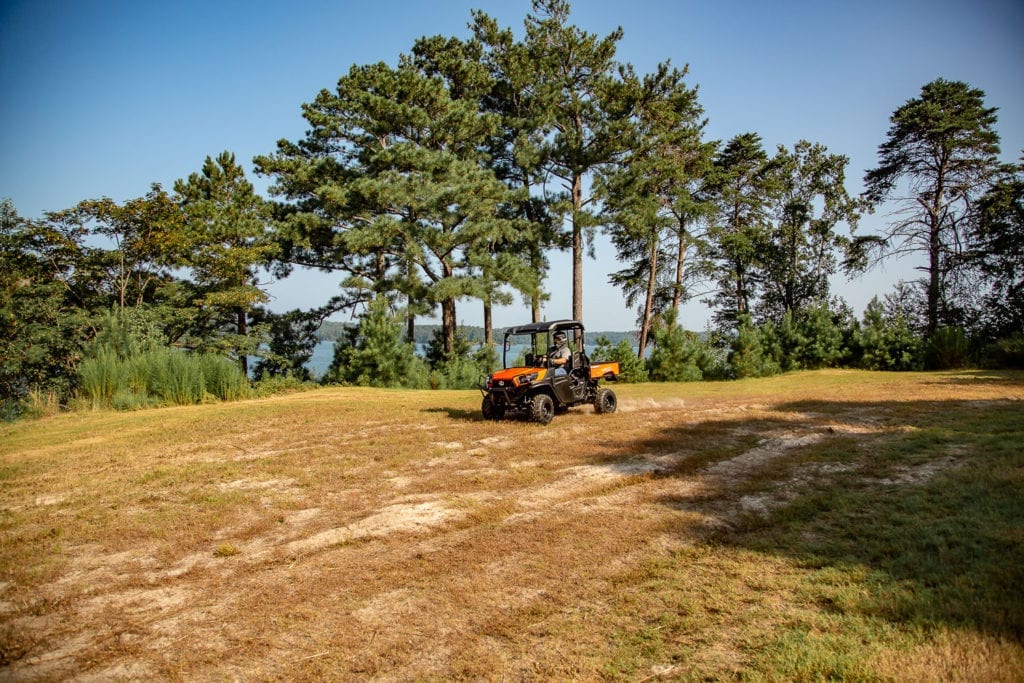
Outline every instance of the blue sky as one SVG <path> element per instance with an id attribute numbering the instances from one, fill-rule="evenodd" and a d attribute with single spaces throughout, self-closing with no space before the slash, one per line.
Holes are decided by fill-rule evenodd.
<path id="1" fill-rule="evenodd" d="M 442 34 L 466 37 L 471 8 L 480 8 L 518 31 L 530 9 L 529 0 L 405 0 L 293 2 L 193 0 L 165 3 L 80 0 L 7 0 L 0 4 L 0 197 L 9 197 L 22 216 L 34 218 L 102 195 L 121 201 L 145 194 L 154 181 L 171 189 L 175 180 L 200 169 L 206 156 L 232 150 L 261 191 L 267 182 L 251 175 L 253 156 L 274 151 L 277 139 L 299 140 L 307 129 L 300 108 L 355 64 L 394 60 L 422 35 Z M 893 111 L 937 77 L 964 81 L 985 91 L 987 105 L 998 107 L 1004 160 L 1018 160 L 1024 147 L 1024 3 L 1019 0 L 759 1 L 575 0 L 573 23 L 602 36 L 620 25 L 625 33 L 617 56 L 645 73 L 664 60 L 690 67 L 689 83 L 698 85 L 711 139 L 726 139 L 748 130 L 760 133 L 768 150 L 806 139 L 849 157 L 848 192 L 860 193 L 864 172 L 875 165 Z M 606 277 L 619 266 L 606 239 L 597 239 L 595 260 L 585 261 L 584 308 L 588 329 L 632 329 L 635 318 Z M 341 276 L 300 273 L 271 287 L 273 309 L 310 308 L 328 300 Z M 859 313 L 872 295 L 888 293 L 896 279 L 914 277 L 914 262 L 903 260 L 851 282 L 838 277 L 833 286 Z M 549 319 L 569 316 L 569 258 L 556 254 L 549 282 L 553 297 L 544 312 Z M 506 326 L 528 319 L 528 310 L 519 304 L 496 312 L 495 325 Z M 705 306 L 695 302 L 683 311 L 686 327 L 701 330 L 708 316 Z M 480 324 L 479 304 L 464 301 L 459 308 L 460 322 Z M 886 220 L 884 211 L 863 220 L 859 233 L 877 232 Z"/>

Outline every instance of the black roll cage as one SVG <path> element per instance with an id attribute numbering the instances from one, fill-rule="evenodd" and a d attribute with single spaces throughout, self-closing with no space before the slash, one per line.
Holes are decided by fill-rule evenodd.
<path id="1" fill-rule="evenodd" d="M 577 320 L 557 320 L 557 321 L 533 323 L 506 328 L 504 332 L 502 361 L 503 367 L 508 368 L 507 355 L 510 348 L 509 337 L 514 336 L 521 336 L 530 335 L 532 339 L 539 334 L 545 334 L 545 354 L 552 345 L 551 335 L 557 331 L 572 331 L 574 343 L 577 351 L 583 351 L 585 347 L 583 323 Z"/>

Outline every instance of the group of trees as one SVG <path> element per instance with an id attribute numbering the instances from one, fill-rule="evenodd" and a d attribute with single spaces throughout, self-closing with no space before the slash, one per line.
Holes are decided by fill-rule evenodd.
<path id="1" fill-rule="evenodd" d="M 0 207 L 0 327 L 0 393 L 16 401 L 34 389 L 70 393 L 78 367 L 110 321 L 141 320 L 162 345 L 234 357 L 244 375 L 304 375 L 318 324 L 338 310 L 362 312 L 362 323 L 343 340 L 329 376 L 336 380 L 373 383 L 431 371 L 408 360 L 416 318 L 441 312 L 441 331 L 428 355 L 434 371 L 462 377 L 468 350 L 458 334 L 458 302 L 477 301 L 482 308 L 486 342 L 491 342 L 491 308 L 522 298 L 539 321 L 552 250 L 572 250 L 572 317 L 583 318 L 582 267 L 596 229 L 607 231 L 624 267 L 609 277 L 637 311 L 638 359 L 650 358 L 636 377 L 692 378 L 695 373 L 671 366 L 702 365 L 704 377 L 847 362 L 900 368 L 923 362 L 926 345 L 953 330 L 981 346 L 1012 338 L 1022 332 L 1022 191 L 1024 167 L 999 164 L 995 109 L 985 108 L 983 93 L 963 83 L 936 80 L 896 111 L 863 196 L 849 197 L 845 188 L 846 158 L 805 139 L 769 152 L 753 131 L 722 141 L 706 140 L 704 112 L 685 71 L 666 62 L 647 75 L 615 59 L 620 30 L 601 38 L 570 24 L 568 0 L 535 0 L 520 37 L 482 12 L 473 12 L 469 38 L 423 37 L 393 64 L 356 65 L 302 108 L 309 127 L 302 140 L 280 140 L 275 151 L 255 158 L 256 172 L 271 179 L 271 200 L 258 196 L 230 152 L 207 160 L 199 173 L 125 203 L 93 199 L 37 220 L 21 219 L 8 201 Z M 886 257 L 922 255 L 924 277 L 873 303 L 859 322 L 828 289 L 831 275 L 863 271 Z M 341 273 L 340 293 L 322 308 L 278 314 L 267 311 L 264 276 L 285 277 L 295 265 Z M 681 305 L 698 296 L 715 310 L 710 342 L 676 331 Z M 898 207 L 886 234 L 854 237 L 859 216 L 882 205 Z M 876 364 L 881 339 L 888 339 L 904 361 Z M 825 338 L 844 339 L 844 351 L 823 351 Z M 485 351 L 474 362 L 493 362 Z"/>

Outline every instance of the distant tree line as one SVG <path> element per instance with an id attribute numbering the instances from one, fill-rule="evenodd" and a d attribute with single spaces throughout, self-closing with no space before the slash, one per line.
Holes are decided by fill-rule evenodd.
<path id="1" fill-rule="evenodd" d="M 104 197 L 27 220 L 6 200 L 0 207 L 0 399 L 8 416 L 43 396 L 65 404 L 102 378 L 104 402 L 130 406 L 170 401 L 137 360 L 158 349 L 231 359 L 243 380 L 308 381 L 306 365 L 325 319 L 344 310 L 357 319 L 337 331 L 336 355 L 324 381 L 411 386 L 468 386 L 495 363 L 491 310 L 521 298 L 537 321 L 551 281 L 548 256 L 559 249 L 572 252 L 572 272 L 554 278 L 572 291 L 572 317 L 583 319 L 583 260 L 598 229 L 609 235 L 623 268 L 609 276 L 638 315 L 636 340 L 603 339 L 600 352 L 619 358 L 631 379 L 680 380 L 753 376 L 801 368 L 848 366 L 895 370 L 977 363 L 1020 364 L 1024 345 L 1024 164 L 1000 164 L 995 109 L 986 107 L 983 92 L 963 83 L 936 79 L 896 110 L 862 197 L 851 197 L 844 188 L 848 159 L 806 139 L 767 151 L 757 133 L 743 132 L 726 141 L 706 139 L 704 112 L 683 68 L 665 62 L 646 75 L 615 59 L 621 29 L 601 38 L 570 24 L 567 0 L 534 0 L 520 37 L 481 11 L 472 13 L 468 38 L 424 36 L 393 64 L 356 65 L 302 107 L 309 128 L 302 140 L 280 140 L 275 151 L 254 158 L 256 172 L 271 179 L 270 198 L 258 196 L 231 152 L 208 158 L 197 173 L 120 204 Z M 859 319 L 829 288 L 831 275 L 860 273 L 900 255 L 922 259 L 921 277 L 875 299 Z M 267 308 L 267 284 L 300 266 L 339 273 L 341 288 L 325 306 L 276 314 Z M 697 298 L 713 311 L 713 325 L 701 336 L 683 330 L 682 305 Z M 457 304 L 481 305 L 484 323 L 475 345 L 459 330 Z M 882 235 L 855 235 L 860 216 L 883 207 L 893 212 Z M 239 392 L 198 383 L 185 401 Z M 424 342 L 416 320 L 440 312 L 441 325 Z M 424 359 L 412 353 L 412 342 L 429 344 Z M 222 376 L 213 362 L 195 376 Z M 220 378 L 210 385 L 238 387 Z"/>

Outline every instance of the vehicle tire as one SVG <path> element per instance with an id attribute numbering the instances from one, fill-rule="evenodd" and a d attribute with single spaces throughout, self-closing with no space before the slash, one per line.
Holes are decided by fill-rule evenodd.
<path id="1" fill-rule="evenodd" d="M 554 415 L 554 403 L 550 396 L 546 394 L 536 394 L 531 401 L 531 417 L 533 421 L 542 424 L 548 424 L 552 419 Z"/>
<path id="2" fill-rule="evenodd" d="M 496 405 L 490 396 L 485 396 L 482 401 L 481 410 L 483 416 L 485 420 L 499 420 L 503 419 L 505 412 L 505 407 L 503 406 Z"/>
<path id="3" fill-rule="evenodd" d="M 606 388 L 602 388 L 597 391 L 594 402 L 595 412 L 601 414 L 616 412 L 617 406 L 617 398 L 615 394 L 611 389 Z"/>

